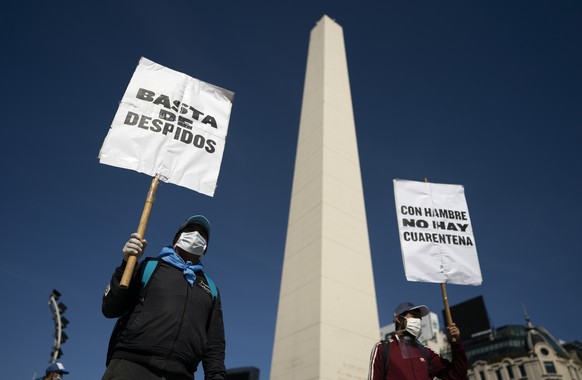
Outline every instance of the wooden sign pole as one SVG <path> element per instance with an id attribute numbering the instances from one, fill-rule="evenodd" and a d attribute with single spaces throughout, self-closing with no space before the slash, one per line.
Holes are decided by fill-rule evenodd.
<path id="1" fill-rule="evenodd" d="M 446 322 L 447 326 L 449 326 L 453 323 L 449 305 L 448 300 L 446 289 L 446 285 L 445 283 L 441 283 L 441 289 L 445 311 Z"/>
<path id="2" fill-rule="evenodd" d="M 146 199 L 141 217 L 137 231 L 142 240 L 144 239 L 147 226 L 152 207 L 154 202 L 157 189 L 159 182 L 159 175 L 155 175 L 152 180 Z M 131 279 L 137 260 L 136 256 L 129 256 L 126 265 L 120 284 L 122 288 L 128 288 L 131 281 Z"/>
<path id="3" fill-rule="evenodd" d="M 448 300 L 446 289 L 446 285 L 445 283 L 441 283 L 441 290 L 445 309 L 446 325 L 449 326 L 453 324 L 452 317 L 449 305 Z M 451 338 L 452 342 L 456 342 L 456 338 Z"/>

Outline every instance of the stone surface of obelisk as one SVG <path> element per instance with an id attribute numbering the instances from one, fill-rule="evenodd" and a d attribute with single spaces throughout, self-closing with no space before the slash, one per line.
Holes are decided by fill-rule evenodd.
<path id="1" fill-rule="evenodd" d="M 308 55 L 295 165 L 275 336 L 270 375 L 271 380 L 350 380 L 367 378 L 369 356 L 374 345 L 379 339 L 379 324 L 363 193 L 342 26 L 324 15 L 311 32 Z"/>

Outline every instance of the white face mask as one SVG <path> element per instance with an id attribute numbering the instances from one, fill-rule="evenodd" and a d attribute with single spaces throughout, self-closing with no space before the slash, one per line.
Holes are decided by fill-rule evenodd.
<path id="1" fill-rule="evenodd" d="M 175 243 L 174 248 L 178 247 L 191 254 L 198 256 L 202 256 L 206 249 L 207 245 L 206 241 L 197 230 L 192 232 L 183 232 Z"/>
<path id="2" fill-rule="evenodd" d="M 417 318 L 406 318 L 407 321 L 405 330 L 418 339 L 420 337 L 421 333 L 421 319 Z"/>

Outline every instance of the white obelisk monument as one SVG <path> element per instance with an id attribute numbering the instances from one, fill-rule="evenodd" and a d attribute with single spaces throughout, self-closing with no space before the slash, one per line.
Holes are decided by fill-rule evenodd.
<path id="1" fill-rule="evenodd" d="M 371 350 L 380 337 L 378 315 L 354 121 L 342 27 L 325 15 L 311 31 L 295 165 L 272 362 L 270 376 L 271 380 L 343 380 L 366 379 Z"/>

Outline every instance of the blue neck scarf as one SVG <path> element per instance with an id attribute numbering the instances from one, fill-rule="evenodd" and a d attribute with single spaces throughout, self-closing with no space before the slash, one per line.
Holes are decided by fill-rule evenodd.
<path id="1" fill-rule="evenodd" d="M 166 262 L 176 268 L 183 270 L 183 274 L 190 287 L 192 287 L 196 278 L 195 272 L 202 271 L 204 266 L 201 263 L 194 265 L 189 261 L 185 262 L 175 251 L 171 246 L 168 246 L 163 248 L 161 252 L 157 257 L 162 260 Z"/>

